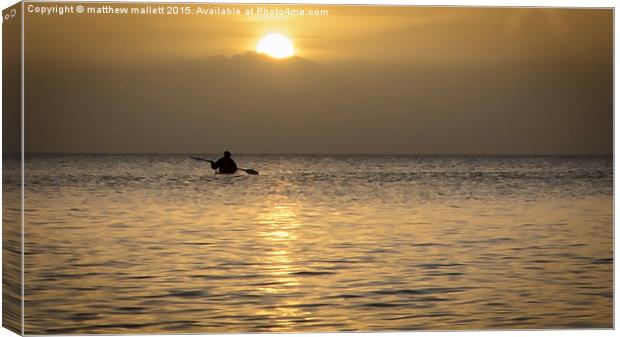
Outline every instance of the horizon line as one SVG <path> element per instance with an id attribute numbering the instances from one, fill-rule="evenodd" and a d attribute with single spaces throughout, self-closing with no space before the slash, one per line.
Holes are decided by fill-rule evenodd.
<path id="1" fill-rule="evenodd" d="M 233 155 L 277 155 L 300 156 L 478 156 L 482 157 L 486 156 L 491 157 L 495 156 L 514 157 L 534 157 L 538 156 L 561 157 L 614 157 L 614 153 L 606 154 L 557 154 L 552 153 L 548 154 L 517 154 L 495 153 L 486 154 L 468 153 L 319 153 L 275 152 L 271 153 L 263 152 L 234 152 Z M 2 156 L 9 155 L 41 155 L 194 155 L 198 154 L 221 155 L 222 151 L 216 152 L 7 152 L 2 152 Z"/>

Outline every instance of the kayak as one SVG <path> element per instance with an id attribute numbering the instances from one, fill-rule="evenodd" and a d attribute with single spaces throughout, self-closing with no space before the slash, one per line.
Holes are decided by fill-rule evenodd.
<path id="1" fill-rule="evenodd" d="M 253 169 L 251 169 L 237 168 L 238 171 L 242 171 L 250 175 L 259 175 L 259 172 Z M 190 158 L 191 158 L 198 161 L 203 161 L 211 163 L 214 161 L 204 158 L 196 156 L 191 155 Z M 229 175 L 233 175 L 238 173 L 236 172 L 234 173 L 216 173 L 218 174 Z"/>

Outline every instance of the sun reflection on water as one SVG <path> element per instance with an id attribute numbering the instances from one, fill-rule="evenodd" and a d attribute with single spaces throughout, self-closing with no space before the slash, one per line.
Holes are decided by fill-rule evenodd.
<path id="1" fill-rule="evenodd" d="M 274 293 L 288 291 L 290 286 L 295 286 L 299 284 L 297 278 L 289 275 L 295 271 L 292 250 L 298 238 L 296 232 L 299 226 L 297 215 L 298 204 L 289 202 L 287 198 L 282 196 L 276 196 L 265 206 L 264 211 L 260 213 L 257 220 L 260 228 L 258 232 L 259 239 L 269 242 L 265 245 L 271 248 L 258 258 L 266 270 L 266 273 L 278 277 L 275 281 L 273 285 L 263 288 L 266 292 Z"/>
<path id="2" fill-rule="evenodd" d="M 298 216 L 299 204 L 290 201 L 286 196 L 276 195 L 271 198 L 257 218 L 257 222 L 260 228 L 257 235 L 259 240 L 267 241 L 265 246 L 271 247 L 260 256 L 256 256 L 259 264 L 263 266 L 265 275 L 270 275 L 267 285 L 257 288 L 258 291 L 266 295 L 277 296 L 283 294 L 291 294 L 299 291 L 300 279 L 293 274 L 299 271 L 299 262 L 300 258 L 295 251 L 298 239 L 298 231 L 302 227 Z M 295 321 L 307 319 L 308 313 L 298 307 L 299 301 L 288 298 L 281 298 L 271 309 L 264 312 L 272 317 L 277 326 L 269 330 L 276 331 L 287 331 L 294 330 Z"/>

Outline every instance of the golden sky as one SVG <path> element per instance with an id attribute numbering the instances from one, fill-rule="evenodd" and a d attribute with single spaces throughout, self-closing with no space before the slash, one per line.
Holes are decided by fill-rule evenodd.
<path id="1" fill-rule="evenodd" d="M 26 141 L 29 152 L 218 152 L 225 147 L 239 152 L 352 153 L 611 154 L 612 142 L 612 9 L 576 9 L 338 6 L 275 5 L 268 8 L 327 9 L 330 15 L 318 17 L 243 15 L 42 15 L 27 12 L 25 24 L 27 112 L 32 116 L 27 124 L 33 131 Z M 275 60 L 253 54 L 257 41 L 268 32 L 280 32 L 291 39 L 298 54 L 291 59 Z M 266 5 L 191 5 L 192 11 L 218 8 L 259 9 Z M 242 137 L 252 138 L 251 144 L 238 139 Z M 118 4 L 114 7 L 133 7 L 129 4 Z"/>
<path id="2" fill-rule="evenodd" d="M 85 59 L 116 63 L 166 59 L 199 58 L 216 55 L 233 55 L 253 51 L 259 38 L 270 32 L 280 32 L 292 39 L 301 57 L 323 61 L 333 59 L 357 59 L 414 63 L 425 62 L 476 63 L 519 61 L 610 61 L 612 12 L 608 10 L 579 9 L 485 8 L 426 7 L 332 6 L 252 5 L 191 5 L 191 11 L 215 9 L 238 8 L 242 15 L 109 15 L 104 14 L 49 16 L 27 13 L 27 36 L 30 47 L 38 48 L 29 55 L 40 53 L 66 59 Z M 243 15 L 246 10 L 252 9 L 256 13 L 260 8 L 279 9 L 329 10 L 328 16 L 289 16 Z M 131 7 L 122 4 L 113 7 Z"/>

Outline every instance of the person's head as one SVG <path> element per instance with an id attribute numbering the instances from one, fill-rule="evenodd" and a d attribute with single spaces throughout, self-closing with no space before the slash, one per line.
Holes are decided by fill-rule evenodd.
<path id="1" fill-rule="evenodd" d="M 226 158 L 230 158 L 231 157 L 231 153 L 229 151 L 225 151 L 224 153 L 224 157 Z"/>

